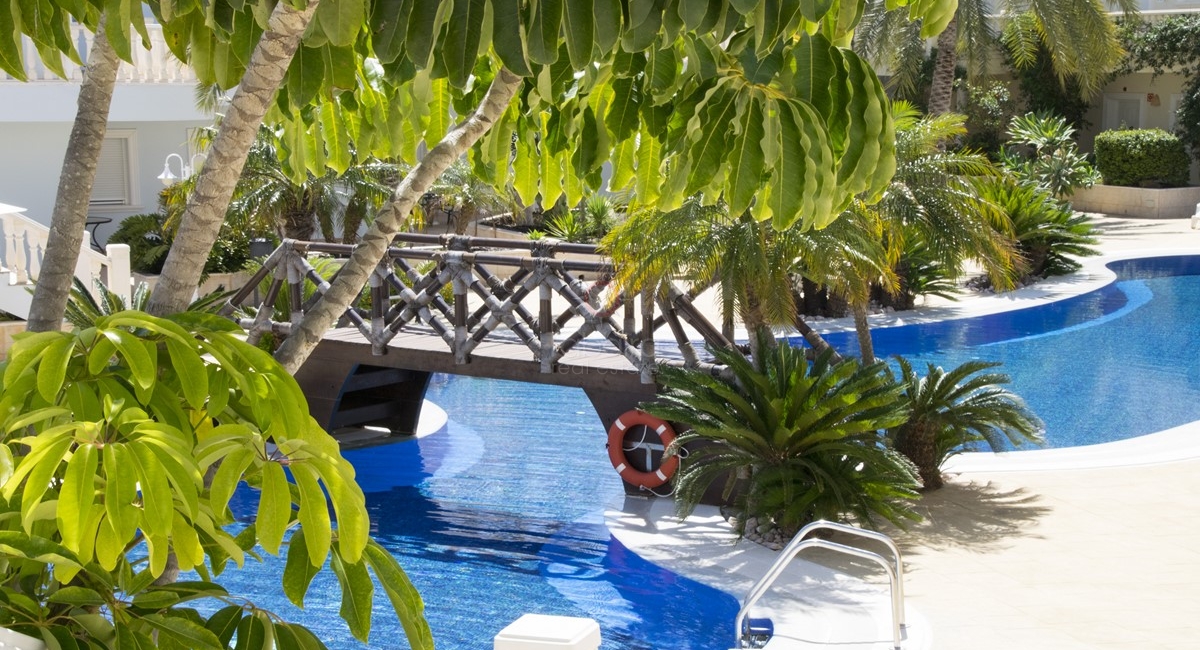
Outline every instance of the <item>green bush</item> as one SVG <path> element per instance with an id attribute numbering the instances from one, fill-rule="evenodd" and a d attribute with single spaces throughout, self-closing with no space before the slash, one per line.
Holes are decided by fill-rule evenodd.
<path id="1" fill-rule="evenodd" d="M 1187 185 L 1190 161 L 1183 144 L 1176 136 L 1159 129 L 1140 129 L 1136 130 L 1111 130 L 1100 133 L 1095 139 L 1094 150 L 1097 166 L 1106 184 L 1122 186 L 1162 186 L 1173 187 Z"/>

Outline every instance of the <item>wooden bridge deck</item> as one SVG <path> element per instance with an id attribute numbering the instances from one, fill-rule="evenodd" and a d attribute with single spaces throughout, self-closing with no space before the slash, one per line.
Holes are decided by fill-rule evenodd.
<path id="1" fill-rule="evenodd" d="M 504 340 L 500 333 L 486 340 L 471 352 L 470 363 L 457 364 L 441 338 L 429 332 L 403 331 L 388 342 L 386 355 L 373 355 L 370 341 L 356 328 L 338 328 L 328 332 L 314 354 L 318 358 L 336 358 L 357 363 L 427 372 L 438 372 L 470 376 L 570 386 L 588 389 L 639 393 L 653 391 L 655 386 L 642 384 L 639 371 L 629 360 L 602 341 L 586 342 L 569 351 L 557 364 L 554 372 L 544 374 L 529 348 L 515 338 Z M 660 358 L 673 357 L 671 348 L 658 352 Z"/>

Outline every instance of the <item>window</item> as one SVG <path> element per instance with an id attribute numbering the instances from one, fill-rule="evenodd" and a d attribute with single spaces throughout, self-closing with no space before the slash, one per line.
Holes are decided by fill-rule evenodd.
<path id="1" fill-rule="evenodd" d="M 1103 126 L 1104 130 L 1123 128 L 1137 129 L 1142 127 L 1141 111 L 1146 98 L 1144 94 L 1132 93 L 1116 93 L 1104 95 Z"/>
<path id="2" fill-rule="evenodd" d="M 95 179 L 89 205 L 93 207 L 118 206 L 132 206 L 136 195 L 136 183 L 133 171 L 135 160 L 135 130 L 110 130 L 102 145 L 97 167 Z"/>

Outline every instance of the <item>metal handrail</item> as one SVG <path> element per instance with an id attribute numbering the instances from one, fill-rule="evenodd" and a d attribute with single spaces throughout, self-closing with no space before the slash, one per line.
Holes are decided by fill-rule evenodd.
<path id="1" fill-rule="evenodd" d="M 901 649 L 901 629 L 905 624 L 902 581 L 903 575 L 902 558 L 899 550 L 893 541 L 885 535 L 851 526 L 822 520 L 808 524 L 794 536 L 768 571 L 751 589 L 744 600 L 735 621 L 736 647 L 743 648 L 745 639 L 744 625 L 749 609 L 760 599 L 779 577 L 790 562 L 802 552 L 811 548 L 822 548 L 873 561 L 883 567 L 888 576 L 891 597 L 893 646 L 897 650 Z M 887 546 L 892 555 L 891 562 L 876 552 L 825 540 L 807 538 L 811 533 L 822 529 L 839 531 L 880 542 Z"/>

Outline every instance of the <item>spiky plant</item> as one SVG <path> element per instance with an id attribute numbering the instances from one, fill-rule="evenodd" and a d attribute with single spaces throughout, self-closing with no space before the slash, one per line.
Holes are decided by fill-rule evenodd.
<path id="1" fill-rule="evenodd" d="M 1031 186 L 1021 184 L 1012 179 L 999 178 L 980 184 L 980 197 L 997 206 L 1006 217 L 1010 235 L 1016 241 L 1019 253 L 1026 260 L 1027 278 L 1042 278 L 1074 272 L 1081 266 L 1073 257 L 1093 256 L 1100 252 L 1092 247 L 1097 243 L 1092 226 L 1086 216 L 1074 212 L 1047 192 Z"/>
<path id="2" fill-rule="evenodd" d="M 897 357 L 904 404 L 908 412 L 907 421 L 890 429 L 888 434 L 895 449 L 907 456 L 917 467 L 926 490 L 939 489 L 943 484 L 940 466 L 950 457 L 972 444 L 985 443 L 994 451 L 1003 451 L 1011 446 L 1042 443 L 1043 424 L 1018 395 L 1003 386 L 1011 381 L 1006 374 L 987 371 L 1002 364 L 977 360 L 968 361 L 948 372 L 929 362 L 925 376 L 919 376 L 907 360 Z"/>
<path id="3" fill-rule="evenodd" d="M 143 311 L 150 297 L 150 287 L 145 283 L 138 283 L 127 303 L 121 296 L 110 290 L 101 281 L 96 281 L 96 291 L 94 296 L 79 278 L 74 278 L 72 291 L 68 299 L 64 317 L 66 321 L 76 328 L 83 329 L 94 326 L 98 319 L 128 310 Z M 224 301 L 234 291 L 215 291 L 199 298 L 188 306 L 187 311 L 216 312 Z"/>
<path id="4" fill-rule="evenodd" d="M 759 368 L 732 350 L 713 350 L 714 355 L 734 373 L 730 381 L 696 370 L 662 368 L 660 376 L 666 388 L 655 402 L 642 406 L 649 413 L 689 427 L 676 441 L 689 450 L 676 477 L 676 504 L 681 515 L 690 514 L 712 484 L 723 481 L 724 496 L 739 513 L 742 526 L 749 517 L 775 525 L 787 536 L 815 519 L 873 521 L 877 516 L 896 523 L 917 518 L 906 503 L 916 496 L 915 468 L 901 455 L 882 444 L 881 430 L 899 425 L 905 419 L 898 386 L 889 380 L 881 364 L 863 366 L 853 359 L 831 364 L 827 353 L 809 364 L 802 349 L 782 345 L 772 348 L 764 346 Z"/>

